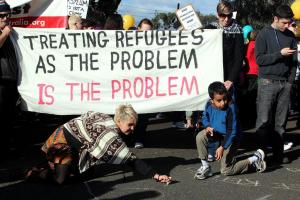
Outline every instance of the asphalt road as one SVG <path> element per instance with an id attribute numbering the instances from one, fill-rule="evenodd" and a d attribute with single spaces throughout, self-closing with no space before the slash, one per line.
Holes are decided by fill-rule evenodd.
<path id="1" fill-rule="evenodd" d="M 43 140 L 48 136 L 57 124 L 50 121 L 46 125 L 39 122 L 24 123 L 18 130 L 26 131 L 30 132 L 29 136 L 24 132 L 14 134 L 19 134 L 18 141 L 15 141 L 17 146 L 16 151 L 12 153 L 11 158 L 0 162 L 0 200 L 13 199 L 31 199 L 55 200 L 62 199 L 78 199 L 82 200 L 95 199 L 113 200 L 162 199 L 195 200 L 199 199 L 236 200 L 240 199 L 247 200 L 286 200 L 290 199 L 293 200 L 300 199 L 300 130 L 295 128 L 295 121 L 290 117 L 287 137 L 294 142 L 294 148 L 287 153 L 293 158 L 292 163 L 276 167 L 269 167 L 265 173 L 251 173 L 235 176 L 224 176 L 219 174 L 219 162 L 211 162 L 214 176 L 205 180 L 200 181 L 193 178 L 195 172 L 200 165 L 200 161 L 198 160 L 195 145 L 195 134 L 192 132 L 170 128 L 170 122 L 164 121 L 152 121 L 148 127 L 146 148 L 140 149 L 132 149 L 138 157 L 143 158 L 146 162 L 154 167 L 158 172 L 170 174 L 175 181 L 171 185 L 160 184 L 151 179 L 147 179 L 135 174 L 127 166 L 100 165 L 91 178 L 82 182 L 74 182 L 61 187 L 49 184 L 41 184 L 24 182 L 21 178 L 22 171 L 27 168 L 39 162 L 41 158 L 39 149 Z M 252 130 L 248 130 L 243 133 L 243 138 L 239 154 L 240 158 L 249 156 L 255 150 L 256 138 Z"/>

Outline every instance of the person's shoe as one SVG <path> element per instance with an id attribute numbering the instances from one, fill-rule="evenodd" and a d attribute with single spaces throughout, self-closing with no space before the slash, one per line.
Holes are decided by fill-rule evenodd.
<path id="1" fill-rule="evenodd" d="M 266 167 L 266 162 L 264 161 L 265 157 L 265 154 L 263 150 L 259 149 L 254 153 L 254 157 L 255 155 L 258 159 L 253 163 L 254 165 L 254 166 L 258 172 L 262 172 L 265 171 Z"/>
<path id="2" fill-rule="evenodd" d="M 144 147 L 143 143 L 139 142 L 136 142 L 134 146 L 134 148 L 139 149 L 143 148 Z"/>
<path id="3" fill-rule="evenodd" d="M 213 155 L 209 154 L 208 153 L 208 157 L 207 161 L 209 162 L 213 162 L 215 159 Z"/>
<path id="4" fill-rule="evenodd" d="M 288 157 L 284 156 L 282 160 L 282 164 L 287 164 L 291 163 L 291 159 Z"/>
<path id="5" fill-rule="evenodd" d="M 211 171 L 211 167 L 210 166 L 205 168 L 206 167 L 201 166 L 196 172 L 194 176 L 195 179 L 203 180 L 207 178 L 212 176 L 213 175 Z"/>
<path id="6" fill-rule="evenodd" d="M 292 142 L 287 142 L 289 143 L 285 143 L 284 146 L 284 151 L 286 151 L 292 148 L 293 144 Z"/>
<path id="7" fill-rule="evenodd" d="M 157 119 L 165 119 L 165 115 L 163 113 L 159 113 L 154 117 Z"/>
<path id="8" fill-rule="evenodd" d="M 187 128 L 184 122 L 180 121 L 182 122 L 172 122 L 171 128 L 172 126 L 172 128 L 185 129 Z"/>

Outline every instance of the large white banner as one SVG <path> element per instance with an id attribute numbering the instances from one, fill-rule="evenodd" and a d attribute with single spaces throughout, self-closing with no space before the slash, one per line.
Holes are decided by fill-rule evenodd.
<path id="1" fill-rule="evenodd" d="M 138 113 L 146 113 L 172 111 L 181 111 L 202 110 L 208 98 L 207 89 L 210 82 L 223 80 L 222 47 L 222 30 L 195 31 L 191 32 L 171 31 L 92 31 L 88 30 L 83 31 L 32 29 L 14 28 L 13 38 L 21 69 L 18 89 L 22 97 L 24 108 L 30 111 L 55 114 L 80 114 L 90 110 L 113 114 L 118 105 L 126 103 L 132 104 Z"/>
<path id="2" fill-rule="evenodd" d="M 67 0 L 31 0 L 30 2 L 23 0 L 18 3 L 14 2 L 18 0 L 10 0 L 10 4 L 14 5 L 13 12 L 11 20 L 11 25 L 14 27 L 38 28 L 65 28 L 67 24 Z M 20 6 L 14 7 L 19 4 Z"/>
<path id="3" fill-rule="evenodd" d="M 6 0 L 6 1 L 10 6 L 12 8 L 16 8 L 14 7 L 20 6 L 31 1 L 32 0 Z"/>

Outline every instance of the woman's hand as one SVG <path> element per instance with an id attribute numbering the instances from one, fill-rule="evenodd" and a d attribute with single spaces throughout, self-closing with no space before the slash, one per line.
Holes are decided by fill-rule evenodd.
<path id="1" fill-rule="evenodd" d="M 171 183 L 172 179 L 170 176 L 164 175 L 155 174 L 153 178 L 158 182 L 162 183 L 166 183 L 167 184 Z"/>
<path id="2" fill-rule="evenodd" d="M 224 82 L 224 85 L 228 91 L 231 87 L 232 87 L 233 83 L 234 82 L 228 80 Z"/>

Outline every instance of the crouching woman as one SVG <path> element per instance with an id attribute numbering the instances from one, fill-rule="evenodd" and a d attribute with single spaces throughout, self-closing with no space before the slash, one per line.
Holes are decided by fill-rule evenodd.
<path id="1" fill-rule="evenodd" d="M 71 120 L 56 129 L 52 135 L 50 136 L 42 147 L 42 151 L 45 153 L 48 162 L 47 167 L 35 167 L 28 171 L 26 175 L 26 180 L 49 180 L 59 184 L 63 184 L 71 174 L 78 175 L 85 173 L 92 167 L 101 163 L 120 164 L 127 164 L 141 174 L 162 183 L 171 183 L 171 177 L 164 175 L 160 175 L 144 162 L 136 157 L 129 149 L 123 141 L 120 134 L 129 135 L 134 129 L 137 122 L 137 114 L 131 105 L 120 105 L 116 110 L 113 120 L 109 115 L 97 112 L 89 112 Z"/>

